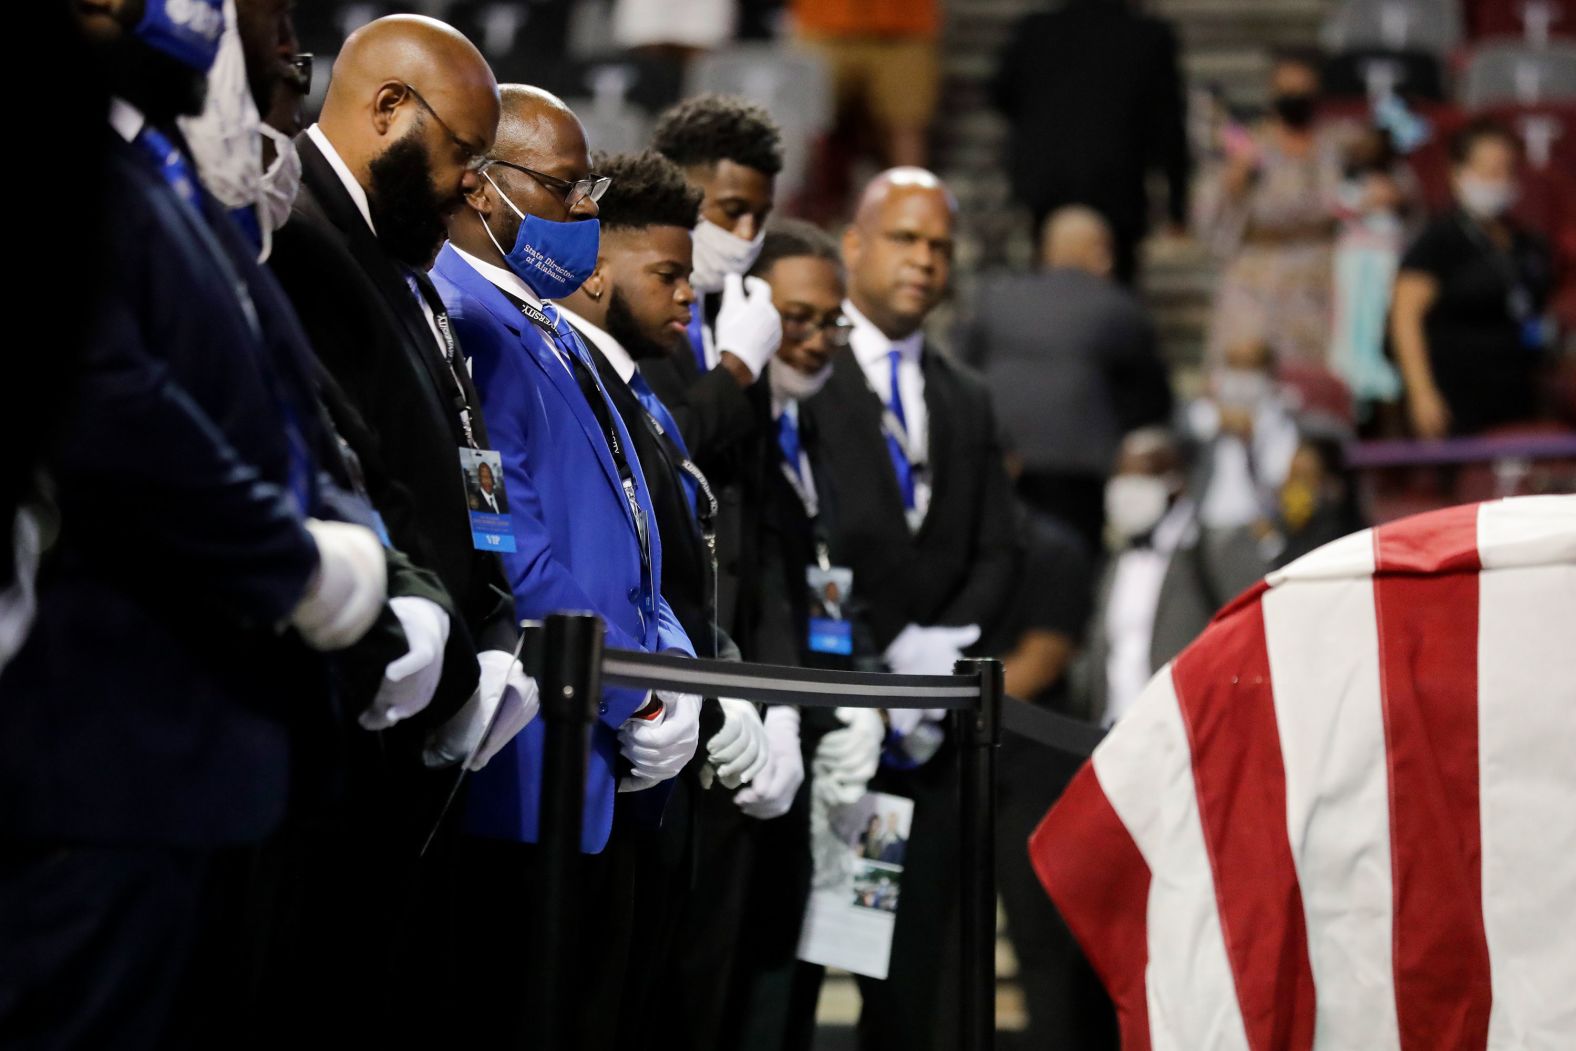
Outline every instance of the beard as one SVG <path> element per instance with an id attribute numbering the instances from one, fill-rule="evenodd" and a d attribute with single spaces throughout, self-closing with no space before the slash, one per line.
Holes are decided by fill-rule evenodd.
<path id="1" fill-rule="evenodd" d="M 611 291 L 606 322 L 606 330 L 636 361 L 661 358 L 680 352 L 688 345 L 687 338 L 678 334 L 666 341 L 654 340 L 643 334 L 631 308 L 615 286 Z"/>
<path id="2" fill-rule="evenodd" d="M 148 120 L 156 125 L 166 125 L 178 116 L 196 116 L 203 111 L 207 93 L 207 75 L 129 35 L 114 42 L 99 46 L 98 57 L 102 57 L 105 80 L 111 93 L 122 97 L 140 109 Z"/>
<path id="3" fill-rule="evenodd" d="M 426 270 L 446 236 L 445 218 L 451 204 L 433 188 L 427 148 L 419 136 L 425 122 L 418 122 L 407 134 L 390 146 L 369 164 L 368 204 L 378 240 L 390 255 L 409 266 Z"/>

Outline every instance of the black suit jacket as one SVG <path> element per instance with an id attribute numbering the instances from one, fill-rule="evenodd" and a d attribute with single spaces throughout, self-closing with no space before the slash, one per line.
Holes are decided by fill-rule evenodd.
<path id="1" fill-rule="evenodd" d="M 39 608 L 31 636 L 0 679 L 0 838 L 206 846 L 256 840 L 270 833 L 283 814 L 289 787 L 288 723 L 292 712 L 329 704 L 325 662 L 277 627 L 289 619 L 318 564 L 316 548 L 287 495 L 290 454 L 273 390 L 302 395 L 265 349 L 238 298 L 212 231 L 177 199 L 142 151 L 111 135 L 106 145 L 106 213 L 115 216 L 99 246 L 111 282 L 99 295 L 75 405 L 51 468 L 58 487 L 61 533 L 39 577 Z"/>
<path id="2" fill-rule="evenodd" d="M 801 406 L 816 435 L 813 465 L 833 562 L 851 567 L 876 647 L 883 650 L 905 625 L 979 625 L 986 634 L 1008 605 L 1020 555 L 1012 499 L 989 395 L 980 377 L 926 345 L 921 361 L 929 420 L 931 501 L 919 531 L 910 532 L 882 427 L 883 404 L 870 388 L 852 350 L 838 351 L 827 387 Z"/>
<path id="3" fill-rule="evenodd" d="M 305 133 L 296 140 L 303 164 L 303 183 L 289 222 L 275 235 L 270 263 L 289 295 L 323 365 L 332 376 L 343 400 L 333 417 L 361 462 L 372 500 L 382 514 L 394 544 L 441 580 L 461 614 L 450 630 L 467 649 L 512 649 L 515 630 L 507 582 L 498 556 L 473 548 L 465 487 L 457 451 L 465 443 L 451 378 L 420 306 L 405 278 L 412 273 L 385 252 L 328 162 Z M 461 367 L 477 442 L 487 446 L 480 405 Z"/>
<path id="4" fill-rule="evenodd" d="M 750 397 L 727 370 L 718 367 L 702 373 L 692 351 L 685 347 L 680 352 L 640 363 L 640 371 L 676 421 L 692 458 L 716 485 L 729 485 L 744 463 L 740 455 L 742 444 L 758 436 L 759 414 Z M 708 308 L 721 300 L 719 295 L 711 295 L 705 301 Z"/>

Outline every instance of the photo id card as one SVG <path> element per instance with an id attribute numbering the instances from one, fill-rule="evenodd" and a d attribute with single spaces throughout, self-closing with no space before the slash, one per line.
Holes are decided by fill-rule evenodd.
<path id="1" fill-rule="evenodd" d="M 809 605 L 808 647 L 812 652 L 847 656 L 853 653 L 852 625 L 847 616 L 847 605 L 852 595 L 853 573 L 850 568 L 839 566 L 822 567 L 813 565 L 806 570 Z"/>
<path id="2" fill-rule="evenodd" d="M 477 550 L 513 553 L 516 549 L 512 528 L 500 454 L 496 451 L 461 447 L 459 451 L 462 474 L 473 538 L 473 545 Z"/>

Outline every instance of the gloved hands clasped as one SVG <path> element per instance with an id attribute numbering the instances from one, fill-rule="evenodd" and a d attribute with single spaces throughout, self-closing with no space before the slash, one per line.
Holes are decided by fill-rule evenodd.
<path id="1" fill-rule="evenodd" d="M 618 791 L 640 791 L 651 787 L 678 774 L 694 755 L 698 742 L 701 698 L 697 695 L 656 691 L 655 699 L 661 702 L 660 708 L 651 717 L 633 716 L 619 729 L 620 752 L 631 763 L 632 772 L 621 780 Z"/>
<path id="2" fill-rule="evenodd" d="M 363 728 L 375 731 L 388 728 L 419 713 L 427 707 L 437 689 L 442 673 L 444 650 L 450 632 L 450 619 L 446 611 L 428 599 L 414 596 L 400 596 L 389 600 L 388 605 L 399 621 L 407 642 L 407 652 L 387 665 L 381 685 L 371 704 L 357 718 Z"/>
<path id="3" fill-rule="evenodd" d="M 475 749 L 477 753 L 468 768 L 479 771 L 535 717 L 539 707 L 539 692 L 537 682 L 526 675 L 518 660 L 510 653 L 499 650 L 487 650 L 478 655 L 480 678 L 476 691 L 458 713 L 429 737 L 422 759 L 428 767 L 441 767 L 464 761 Z"/>
<path id="4" fill-rule="evenodd" d="M 347 523 L 307 519 L 304 525 L 317 547 L 320 565 L 289 621 L 307 645 L 322 652 L 344 649 L 360 640 L 376 621 L 386 599 L 387 569 L 384 550 L 375 533 L 365 527 Z"/>
<path id="5" fill-rule="evenodd" d="M 868 782 L 877 771 L 887 728 L 878 710 L 865 708 L 837 708 L 834 715 L 846 726 L 826 734 L 819 742 L 812 760 L 813 791 L 831 805 L 852 805 L 865 793 Z"/>
<path id="6" fill-rule="evenodd" d="M 756 706 L 750 702 L 733 698 L 719 698 L 724 718 L 723 726 L 706 742 L 707 761 L 721 783 L 729 789 L 751 783 L 769 762 L 767 732 Z"/>
<path id="7" fill-rule="evenodd" d="M 779 817 L 789 810 L 805 775 L 800 740 L 800 712 L 789 706 L 777 705 L 770 707 L 764 719 L 764 731 L 767 742 L 768 761 L 762 771 L 734 797 L 735 803 L 748 815 L 764 821 Z"/>

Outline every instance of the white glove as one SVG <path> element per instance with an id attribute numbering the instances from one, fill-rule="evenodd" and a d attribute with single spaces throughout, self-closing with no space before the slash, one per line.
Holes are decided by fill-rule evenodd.
<path id="1" fill-rule="evenodd" d="M 885 652 L 885 660 L 893 672 L 901 674 L 926 675 L 949 675 L 953 673 L 955 662 L 963 656 L 962 650 L 978 641 L 981 632 L 977 624 L 958 627 L 923 627 L 909 623 L 893 640 Z"/>
<path id="2" fill-rule="evenodd" d="M 787 813 L 805 776 L 799 733 L 800 716 L 798 709 L 777 704 L 769 709 L 763 722 L 770 760 L 760 774 L 734 797 L 736 803 L 747 815 L 762 820 L 769 820 Z"/>
<path id="3" fill-rule="evenodd" d="M 911 736 L 923 722 L 942 722 L 946 717 L 946 709 L 887 709 L 887 722 L 892 731 L 903 737 Z"/>
<path id="4" fill-rule="evenodd" d="M 707 760 L 724 786 L 731 789 L 750 783 L 768 764 L 768 734 L 754 703 L 732 698 L 718 698 L 724 717 L 724 723 L 706 743 Z"/>
<path id="5" fill-rule="evenodd" d="M 459 712 L 429 737 L 423 755 L 424 763 L 430 767 L 441 767 L 464 761 L 477 746 L 491 721 L 494 725 L 468 768 L 479 771 L 536 716 L 539 706 L 539 692 L 537 682 L 525 674 L 518 660 L 504 650 L 487 650 L 478 655 L 480 679 L 477 689 Z M 499 712 L 495 723 L 492 715 Z"/>
<path id="6" fill-rule="evenodd" d="M 725 276 L 722 301 L 715 325 L 715 341 L 719 352 L 729 352 L 739 358 L 757 379 L 779 346 L 781 341 L 781 319 L 772 302 L 771 287 L 759 277 L 742 278 L 735 273 Z"/>
<path id="7" fill-rule="evenodd" d="M 389 600 L 388 605 L 399 621 L 407 641 L 407 652 L 386 666 L 382 683 L 369 707 L 360 714 L 358 721 L 363 728 L 374 731 L 385 729 L 424 710 L 430 702 L 437 688 L 442 673 L 444 649 L 450 630 L 450 619 L 446 611 L 430 600 L 415 596 L 400 596 Z"/>
<path id="8" fill-rule="evenodd" d="M 319 568 L 290 620 L 308 646 L 320 651 L 340 650 L 354 644 L 366 634 L 378 617 L 386 597 L 387 571 L 384 550 L 375 533 L 362 526 L 346 523 L 306 519 L 305 526 L 318 548 Z"/>
<path id="9" fill-rule="evenodd" d="M 654 719 L 629 718 L 619 730 L 621 752 L 632 765 L 632 772 L 621 781 L 618 791 L 637 791 L 649 788 L 678 774 L 694 755 L 698 744 L 700 696 L 657 691 L 656 698 L 662 702 L 662 708 Z"/>
<path id="10" fill-rule="evenodd" d="M 876 710 L 865 708 L 837 708 L 834 713 L 847 727 L 827 733 L 818 744 L 812 762 L 816 791 L 834 805 L 852 805 L 864 794 L 868 781 L 876 774 L 887 730 Z"/>

